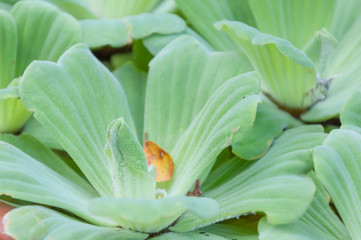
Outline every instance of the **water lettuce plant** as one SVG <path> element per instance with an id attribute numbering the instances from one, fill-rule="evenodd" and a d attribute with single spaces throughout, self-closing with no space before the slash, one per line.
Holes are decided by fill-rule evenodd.
<path id="1" fill-rule="evenodd" d="M 272 0 L 191 1 L 187 0 L 148 1 L 140 0 L 123 1 L 71 0 L 14 1 L 2 0 L 0 4 L 1 29 L 0 78 L 0 196 L 0 239 L 135 239 L 241 239 L 252 240 L 307 239 L 348 240 L 360 238 L 359 165 L 361 144 L 361 93 L 359 89 L 359 46 L 360 0 L 302 1 Z"/>

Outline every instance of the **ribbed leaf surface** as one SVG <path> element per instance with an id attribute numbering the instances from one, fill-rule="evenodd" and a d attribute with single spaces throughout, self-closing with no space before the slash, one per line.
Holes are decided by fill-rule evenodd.
<path id="1" fill-rule="evenodd" d="M 261 86 L 263 91 L 269 94 L 280 104 L 289 108 L 301 109 L 307 107 L 313 103 L 312 101 L 307 101 L 307 94 L 310 94 L 310 90 L 316 86 L 317 81 L 315 68 L 313 63 L 303 52 L 292 45 L 289 41 L 267 34 L 262 33 L 256 29 L 239 22 L 225 21 L 217 22 L 216 27 L 224 30 L 233 38 L 235 42 L 239 44 L 243 51 L 247 56 L 260 77 L 262 82 Z"/>
<path id="2" fill-rule="evenodd" d="M 121 198 L 117 199 L 113 198 L 100 198 L 92 201 L 89 206 L 89 210 L 96 215 L 101 216 L 114 221 L 121 226 L 130 229 L 142 232 L 148 232 L 155 233 L 169 226 L 183 214 L 187 212 L 202 219 L 215 216 L 218 212 L 218 205 L 216 201 L 207 198 L 195 197 L 178 196 L 176 197 L 167 197 L 159 199 L 135 199 Z"/>
<path id="3" fill-rule="evenodd" d="M 329 196 L 325 189 L 312 171 L 311 177 L 316 184 L 317 189 L 313 200 L 310 206 L 302 217 L 293 223 L 285 225 L 272 225 L 268 223 L 266 218 L 262 219 L 259 224 L 260 240 L 290 240 L 288 239 L 296 240 L 317 239 L 340 240 L 351 240 L 351 239 L 344 225 L 331 209 L 329 205 Z"/>
<path id="4" fill-rule="evenodd" d="M 48 62 L 35 62 L 31 64 L 25 73 L 20 84 L 20 94 L 25 106 L 31 111 L 35 111 L 35 116 L 69 154 L 74 160 L 97 191 L 102 195 L 113 196 L 113 190 L 112 179 L 104 150 L 107 127 L 110 122 L 120 117 L 124 118 L 130 128 L 134 129 L 124 93 L 119 83 L 115 78 L 90 52 L 83 44 L 72 47 L 64 54 L 57 64 Z"/>
<path id="5" fill-rule="evenodd" d="M 356 92 L 345 105 L 345 109 L 341 114 L 342 124 L 341 129 L 333 130 L 329 135 L 322 146 L 316 147 L 314 151 L 315 171 L 329 193 L 352 238 L 357 240 L 361 234 L 361 194 L 360 190 L 361 162 L 361 145 L 360 122 L 357 120 L 361 118 L 361 96 L 360 92 Z"/>
<path id="6" fill-rule="evenodd" d="M 242 58 L 232 53 L 222 53 L 220 52 L 212 53 L 194 38 L 190 36 L 182 36 L 170 44 L 159 53 L 151 62 L 150 67 L 147 85 L 145 111 L 145 131 L 149 139 L 155 142 L 169 153 L 186 130 L 205 104 L 212 94 L 227 80 L 250 69 L 248 63 L 244 62 Z"/>
<path id="7" fill-rule="evenodd" d="M 108 45 L 115 47 L 120 47 L 132 43 L 134 39 L 138 39 L 146 37 L 154 33 L 163 34 L 170 34 L 184 31 L 186 27 L 185 22 L 178 16 L 170 14 L 164 14 L 144 13 L 134 16 L 130 16 L 119 19 L 99 19 L 95 20 L 89 19 L 80 21 L 81 29 L 82 27 L 84 41 L 87 43 L 90 48 L 96 48 Z"/>
<path id="8" fill-rule="evenodd" d="M 214 199 L 218 201 L 220 208 L 220 212 L 217 217 L 204 220 L 201 220 L 189 215 L 184 215 L 176 225 L 170 229 L 177 231 L 186 231 L 202 226 L 208 225 L 214 222 L 252 212 L 265 212 L 270 223 L 277 224 L 285 224 L 294 221 L 304 213 L 312 201 L 315 190 L 314 184 L 310 178 L 305 176 L 312 168 L 312 159 L 311 148 L 321 143 L 326 136 L 322 132 L 322 128 L 318 126 L 306 126 L 286 131 L 276 140 L 264 157 L 253 163 L 248 162 L 248 166 L 240 166 L 239 170 L 243 170 L 237 175 L 228 179 L 221 184 L 205 192 L 202 196 Z M 227 178 L 226 171 L 223 177 Z"/>
<path id="9" fill-rule="evenodd" d="M 259 158 L 263 156 L 266 152 L 270 146 L 274 138 L 281 134 L 284 129 L 301 125 L 301 123 L 288 114 L 281 110 L 276 107 L 266 103 L 263 103 L 258 106 L 255 123 L 251 131 L 245 138 L 238 142 L 232 144 L 232 152 L 239 157 L 245 160 L 254 160 Z"/>
<path id="10" fill-rule="evenodd" d="M 0 159 L 1 163 L 0 176 L 0 193 L 11 196 L 16 199 L 24 200 L 52 206 L 64 209 L 73 213 L 93 223 L 108 225 L 114 225 L 114 223 L 104 220 L 89 213 L 87 207 L 90 200 L 98 196 L 94 191 L 90 191 L 62 176 L 57 172 L 51 169 L 22 152 L 13 146 L 4 142 L 0 142 Z"/>
<path id="11" fill-rule="evenodd" d="M 11 11 L 11 15 L 3 11 L 0 12 L 1 23 L 0 30 L 2 32 L 1 36 L 2 48 L 0 56 L 0 67 L 1 71 L 0 82 L 0 88 L 4 88 L 16 77 L 21 76 L 28 65 L 34 60 L 45 60 L 56 61 L 66 49 L 81 40 L 81 33 L 79 24 L 70 16 L 62 12 L 52 5 L 36 1 L 25 1 L 15 4 Z M 26 121 L 30 117 L 31 113 L 27 112 L 21 101 L 14 99 L 9 99 L 0 102 L 0 132 L 16 132 Z"/>
<path id="12" fill-rule="evenodd" d="M 314 35 L 316 31 L 326 28 L 329 29 L 331 24 L 336 1 L 337 0 L 308 0 L 300 1 L 278 0 L 262 0 L 254 1 L 250 0 L 249 3 L 256 21 L 258 30 L 286 39 L 298 48 L 302 49 Z"/>
<path id="13" fill-rule="evenodd" d="M 88 240 L 97 240 L 101 239 L 112 240 L 122 239 L 127 240 L 142 240 L 147 238 L 148 234 L 133 232 L 125 229 L 101 227 L 82 222 L 66 216 L 50 209 L 38 206 L 28 206 L 16 209 L 7 214 L 4 219 L 5 225 L 5 233 L 18 240 L 44 240 L 48 239 L 57 240 L 73 240 L 77 239 Z"/>
<path id="14" fill-rule="evenodd" d="M 359 62 L 361 61 L 361 36 L 359 33 L 359 27 L 361 23 L 361 18 L 359 18 L 349 25 L 347 30 L 340 40 L 338 38 L 338 46 L 331 54 L 328 59 L 326 68 L 322 75 L 332 79 L 329 89 L 326 96 L 326 99 L 317 103 L 309 111 L 302 115 L 302 119 L 308 121 L 323 121 L 338 116 L 343 106 L 349 97 L 356 90 L 361 90 L 361 70 Z"/>

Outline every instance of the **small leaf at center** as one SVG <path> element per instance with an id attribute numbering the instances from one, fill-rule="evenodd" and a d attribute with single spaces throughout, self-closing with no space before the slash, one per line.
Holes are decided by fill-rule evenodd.
<path id="1" fill-rule="evenodd" d="M 147 141 L 144 146 L 144 151 L 147 159 L 148 165 L 148 166 L 152 164 L 155 167 L 156 171 L 156 182 L 162 182 L 170 180 L 172 178 L 174 169 L 174 165 L 173 161 L 171 157 L 167 152 L 152 141 Z"/>

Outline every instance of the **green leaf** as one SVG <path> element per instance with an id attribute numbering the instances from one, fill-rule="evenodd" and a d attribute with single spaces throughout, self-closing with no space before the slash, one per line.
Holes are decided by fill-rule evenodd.
<path id="1" fill-rule="evenodd" d="M 315 104 L 309 111 L 302 115 L 302 119 L 306 121 L 324 121 L 334 117 L 337 117 L 342 109 L 342 107 L 353 92 L 357 90 L 361 90 L 361 82 L 359 77 L 361 73 L 361 69 L 358 64 L 361 58 L 361 37 L 359 33 L 359 27 L 361 23 L 361 18 L 358 18 L 349 28 L 345 35 L 338 41 L 338 47 L 333 51 L 328 60 L 326 69 L 324 71 L 323 75 L 327 77 L 330 83 L 329 88 L 327 92 L 326 99 Z"/>
<path id="2" fill-rule="evenodd" d="M 34 159 L 35 159 L 67 179 L 72 182 L 74 182 L 81 186 L 85 190 L 96 195 L 97 194 L 87 181 L 81 177 L 72 169 L 59 157 L 53 152 L 49 149 L 42 145 L 38 140 L 31 136 L 25 133 L 21 134 L 23 135 L 17 136 L 8 134 L 4 134 L 0 135 L 0 140 L 8 143 L 12 145 Z"/>
<path id="3" fill-rule="evenodd" d="M 337 0 L 336 3 L 333 19 L 331 27 L 331 32 L 335 35 L 336 39 L 340 40 L 344 38 L 347 34 L 347 33 L 350 29 L 350 26 L 354 26 L 359 24 L 357 22 L 360 17 L 361 5 L 360 5 L 358 0 Z"/>
<path id="4" fill-rule="evenodd" d="M 186 27 L 185 22 L 178 16 L 171 14 L 164 14 L 145 13 L 134 16 L 129 16 L 122 19 L 99 19 L 95 20 L 89 19 L 80 21 L 80 23 L 83 33 L 84 40 L 90 48 L 96 48 L 107 45 L 114 47 L 120 47 L 132 43 L 134 39 L 140 39 L 148 36 L 154 33 L 165 34 L 170 34 L 184 31 Z"/>
<path id="5" fill-rule="evenodd" d="M 251 240 L 258 240 L 258 234 L 257 230 L 252 229 L 245 227 L 228 225 L 224 224 L 215 224 L 199 229 L 195 230 L 200 233 L 204 231 L 205 232 L 215 234 L 219 236 L 221 236 L 227 239 Z"/>
<path id="6" fill-rule="evenodd" d="M 173 158 L 175 167 L 173 177 L 169 184 L 169 195 L 178 195 L 185 194 L 197 180 L 204 170 L 214 163 L 217 156 L 223 149 L 244 138 L 253 125 L 256 113 L 257 105 L 260 100 L 258 93 L 258 80 L 254 72 L 250 72 L 233 78 L 224 83 L 209 99 L 201 111 L 193 121 L 179 140 L 170 153 Z"/>
<path id="7" fill-rule="evenodd" d="M 254 160 L 259 158 L 263 156 L 266 152 L 270 146 L 274 138 L 281 134 L 284 129 L 301 125 L 301 123 L 285 112 L 269 104 L 263 103 L 258 106 L 255 123 L 251 131 L 245 138 L 238 142 L 232 144 L 232 152 L 239 157 L 245 160 Z"/>
<path id="8" fill-rule="evenodd" d="M 141 146 L 122 117 L 109 124 L 105 149 L 110 171 L 112 178 L 114 197 L 137 198 L 145 198 L 150 199 L 154 198 L 155 182 L 155 177 L 152 173 L 148 171 L 147 162 L 144 152 Z"/>
<path id="9" fill-rule="evenodd" d="M 82 0 L 92 12 L 96 14 L 97 17 L 102 18 L 106 18 L 110 19 L 115 18 L 121 18 L 126 16 L 139 14 L 145 12 L 149 12 L 153 10 L 162 0 L 134 0 L 130 1 L 126 0 L 107 0 L 106 2 L 102 1 L 94 0 Z"/>
<path id="10" fill-rule="evenodd" d="M 238 167 L 231 170 L 240 174 L 227 179 L 227 172 L 225 170 L 223 177 L 226 178 L 224 182 L 204 192 L 202 196 L 216 200 L 219 203 L 220 211 L 217 217 L 201 220 L 189 215 L 184 215 L 171 230 L 178 231 L 188 231 L 199 227 L 208 225 L 215 222 L 253 212 L 262 212 L 266 213 L 268 221 L 273 224 L 284 224 L 292 222 L 296 220 L 304 213 L 312 201 L 315 191 L 315 187 L 311 179 L 305 175 L 313 168 L 311 148 L 321 143 L 325 137 L 322 127 L 309 125 L 300 127 L 286 131 L 275 141 L 267 153 L 260 160 L 253 162 L 246 162 Z"/>
<path id="11" fill-rule="evenodd" d="M 145 46 L 150 52 L 151 54 L 156 55 L 168 44 L 177 38 L 183 35 L 188 35 L 192 36 L 202 43 L 202 45 L 211 51 L 214 51 L 214 48 L 203 38 L 197 33 L 190 28 L 188 26 L 185 31 L 177 33 L 165 35 L 157 34 L 153 34 L 143 39 L 143 42 Z M 245 58 L 245 62 L 247 61 Z"/>
<path id="12" fill-rule="evenodd" d="M 17 33 L 16 24 L 13 18 L 10 13 L 6 12 L 7 11 L 0 10 L 0 28 L 2 33 L 0 36 L 1 47 L 0 56 L 0 69 L 1 67 L 0 76 L 0 89 L 8 87 L 8 85 L 15 77 L 15 66 L 17 47 Z"/>
<path id="13" fill-rule="evenodd" d="M 159 236 L 150 239 L 155 240 L 224 240 L 228 239 L 211 233 L 195 231 L 191 231 L 193 232 L 179 233 L 175 233 L 171 232 L 163 234 Z"/>
<path id="14" fill-rule="evenodd" d="M 302 51 L 296 48 L 288 41 L 271 35 L 259 32 L 258 30 L 240 22 L 233 22 L 225 20 L 220 22 L 216 23 L 216 28 L 225 30 L 240 46 L 249 59 L 253 66 L 260 76 L 262 83 L 262 90 L 272 96 L 277 102 L 286 107 L 293 109 L 300 109 L 305 108 L 312 104 L 315 100 L 307 101 L 306 96 L 317 85 L 316 71 L 313 63 Z M 317 99 L 319 93 L 315 92 Z"/>
<path id="15" fill-rule="evenodd" d="M 34 60 L 45 60 L 56 61 L 64 51 L 74 44 L 81 40 L 81 34 L 79 25 L 77 21 L 67 14 L 63 13 L 52 5 L 36 1 L 21 1 L 12 7 L 11 14 L 1 11 L 0 14 L 2 36 L 7 36 L 0 38 L 3 48 L 0 55 L 0 68 L 2 69 L 0 79 L 0 88 L 4 88 L 16 77 L 21 76 L 28 65 Z M 31 115 L 25 108 L 19 100 L 9 99 L 0 102 L 0 115 L 5 117 L 0 118 L 0 132 L 15 132 L 19 130 Z"/>
<path id="16" fill-rule="evenodd" d="M 33 117 L 31 117 L 27 122 L 22 132 L 28 134 L 32 136 L 42 143 L 45 146 L 52 149 L 63 150 L 61 146 L 59 144 L 52 136 L 49 131 L 48 131 Z"/>
<path id="17" fill-rule="evenodd" d="M 170 152 L 184 132 L 185 132 L 212 94 L 227 80 L 251 69 L 247 62 L 235 53 L 211 52 L 193 37 L 189 36 L 181 36 L 174 41 L 161 51 L 151 62 L 147 83 L 145 113 L 145 132 L 147 133 L 148 139 L 153 141 L 168 152 Z M 188 56 L 192 56 L 191 60 Z"/>
<path id="18" fill-rule="evenodd" d="M 302 217 L 293 223 L 285 225 L 272 225 L 267 222 L 266 218 L 262 219 L 259 224 L 260 240 L 286 240 L 290 239 L 295 240 L 318 239 L 339 240 L 351 240 L 351 239 L 345 227 L 329 206 L 329 197 L 327 192 L 313 172 L 310 175 L 315 183 L 317 188 L 314 198 L 310 206 Z"/>
<path id="19" fill-rule="evenodd" d="M 11 132 L 13 133 L 19 131 L 19 130 L 25 123 L 31 115 L 26 109 L 22 103 L 20 99 L 7 98 L 6 100 L 2 101 L 0 101 L 0 132 L 3 133 Z"/>
<path id="20" fill-rule="evenodd" d="M 111 219 L 121 226 L 130 229 L 143 232 L 158 232 L 170 225 L 180 217 L 184 213 L 187 211 L 196 216 L 201 218 L 206 218 L 214 216 L 218 213 L 218 207 L 217 202 L 211 199 L 196 197 L 176 196 L 178 197 L 169 197 L 158 199 L 133 199 L 123 198 L 119 199 L 111 198 L 100 198 L 92 201 L 89 206 L 89 210 L 96 215 Z"/>
<path id="21" fill-rule="evenodd" d="M 207 41 L 219 51 L 232 51 L 238 48 L 237 44 L 234 43 L 231 38 L 224 33 L 218 31 L 212 26 L 216 22 L 225 19 L 236 20 L 233 15 L 231 6 L 229 1 L 208 0 L 207 1 L 181 0 L 176 0 L 178 6 L 186 18 L 201 35 L 205 37 Z M 241 7 L 241 9 L 236 9 L 243 12 Z"/>
<path id="22" fill-rule="evenodd" d="M 19 97 L 19 91 L 18 86 L 11 86 L 13 87 L 9 87 L 2 89 L 0 89 L 0 102 L 5 100 L 9 98 L 16 99 L 20 98 Z"/>
<path id="23" fill-rule="evenodd" d="M 359 129 L 360 123 L 356 120 L 360 118 L 360 93 L 356 92 L 347 103 L 341 117 L 342 121 L 345 125 L 341 127 L 341 130 L 333 130 L 321 146 L 315 148 L 314 153 L 315 169 L 317 174 L 329 193 L 352 238 L 356 239 L 361 235 L 361 231 L 359 227 L 361 223 L 361 197 L 359 189 L 361 162 L 360 158 L 361 154 L 361 135 Z"/>
<path id="24" fill-rule="evenodd" d="M 314 35 L 316 31 L 326 28 L 329 29 L 330 27 L 336 2 L 336 0 L 297 1 L 281 0 L 273 0 L 269 1 L 265 0 L 261 1 L 248 1 L 257 24 L 257 28 L 261 31 L 267 33 L 286 39 L 298 48 L 302 49 Z"/>
<path id="25" fill-rule="evenodd" d="M 134 63 L 129 61 L 125 63 L 125 64 L 118 68 L 113 71 L 114 76 L 118 79 L 123 88 L 129 104 L 130 109 L 136 128 L 139 142 L 142 142 L 144 139 L 143 131 L 144 123 L 144 112 L 145 96 L 146 82 L 147 74 L 136 67 Z"/>
<path id="26" fill-rule="evenodd" d="M 336 48 L 338 43 L 335 37 L 325 29 L 316 32 L 315 36 L 312 39 L 307 45 L 305 48 L 305 51 L 308 57 L 313 61 L 315 65 L 320 78 L 325 79 L 328 77 L 324 76 L 327 65 L 330 55 L 335 48 Z"/>
<path id="27" fill-rule="evenodd" d="M 59 174 L 60 168 L 57 172 L 32 158 L 13 146 L 1 141 L 0 142 L 0 161 L 1 165 L 0 172 L 0 194 L 5 194 L 17 199 L 48 205 L 64 209 L 71 212 L 88 221 L 97 224 L 114 226 L 114 222 L 95 216 L 88 211 L 87 206 L 90 200 L 99 196 L 95 191 L 88 188 L 83 188 L 83 184 L 75 182 Z"/>
<path id="28" fill-rule="evenodd" d="M 136 240 L 142 240 L 147 238 L 148 234 L 133 232 L 125 229 L 102 227 L 93 225 L 76 220 L 44 207 L 36 206 L 29 206 L 18 208 L 10 212 L 6 215 L 4 220 L 5 224 L 5 233 L 18 240 L 48 239 L 59 240 L 79 239 L 86 240 L 113 239 Z"/>
<path id="29" fill-rule="evenodd" d="M 79 19 L 92 19 L 96 18 L 96 16 L 94 12 L 92 12 L 85 0 L 40 0 L 43 1 L 49 2 L 55 5 L 62 10 L 70 14 L 76 18 Z"/>
<path id="30" fill-rule="evenodd" d="M 356 91 L 349 99 L 345 105 L 344 106 L 342 111 L 341 112 L 340 118 L 342 125 L 341 124 L 341 129 L 350 130 L 352 130 L 361 134 L 361 114 L 360 116 L 361 93 L 360 91 Z"/>
<path id="31" fill-rule="evenodd" d="M 98 192 L 103 196 L 112 196 L 114 191 L 109 167 L 104 150 L 107 126 L 113 120 L 123 116 L 130 129 L 134 129 L 124 93 L 119 83 L 115 78 L 91 53 L 84 44 L 79 44 L 70 49 L 62 56 L 57 64 L 48 62 L 35 62 L 30 65 L 24 74 L 20 86 L 20 94 L 25 106 L 31 111 L 35 111 L 35 116 L 39 121 L 53 136 L 74 160 L 87 178 Z"/>
<path id="32" fill-rule="evenodd" d="M 59 9 L 51 5 L 37 1 L 22 1 L 13 6 L 11 13 L 13 16 L 17 26 L 18 42 L 15 77 L 21 76 L 29 64 L 34 60 L 40 60 L 57 61 L 64 52 L 73 45 L 81 41 L 81 30 L 77 21 L 66 13 L 62 13 Z"/>

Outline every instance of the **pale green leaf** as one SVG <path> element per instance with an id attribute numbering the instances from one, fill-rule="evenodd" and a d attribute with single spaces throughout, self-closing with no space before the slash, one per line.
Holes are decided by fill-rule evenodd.
<path id="1" fill-rule="evenodd" d="M 36 1 L 22 1 L 13 6 L 11 13 L 13 16 L 17 26 L 18 42 L 15 77 L 21 76 L 28 65 L 34 60 L 42 60 L 57 61 L 60 56 L 71 46 L 81 41 L 81 30 L 79 24 L 74 18 L 67 14 L 62 12 L 52 5 Z"/>
<path id="2" fill-rule="evenodd" d="M 39 0 L 49 2 L 55 5 L 62 10 L 74 16 L 75 18 L 80 19 L 92 19 L 97 18 L 94 12 L 91 11 L 91 10 L 84 0 Z"/>
<path id="3" fill-rule="evenodd" d="M 58 63 L 42 62 L 38 61 L 31 64 L 26 71 L 20 84 L 20 94 L 25 106 L 31 111 L 35 111 L 35 116 L 39 121 L 53 136 L 74 160 L 87 178 L 98 192 L 103 196 L 113 196 L 113 190 L 112 179 L 104 150 L 107 127 L 110 122 L 123 116 L 130 129 L 134 129 L 124 92 L 116 78 L 99 62 L 83 44 L 79 44 L 68 50 L 60 59 Z"/>
<path id="4" fill-rule="evenodd" d="M 11 86 L 13 87 L 9 87 L 1 89 L 0 90 L 0 102 L 5 100 L 9 98 L 16 99 L 20 98 L 19 97 L 19 93 L 18 86 Z"/>
<path id="5" fill-rule="evenodd" d="M 2 101 L 0 101 L 0 132 L 3 133 L 11 132 L 13 133 L 19 131 L 19 130 L 25 123 L 31 115 L 26 109 L 20 99 L 8 98 L 6 100 Z"/>
<path id="6" fill-rule="evenodd" d="M 36 1 L 21 1 L 12 8 L 11 14 L 1 11 L 1 24 L 0 28 L 3 33 L 1 39 L 3 49 L 0 55 L 0 68 L 2 69 L 0 79 L 0 88 L 4 88 L 13 78 L 21 76 L 28 65 L 34 60 L 45 60 L 56 61 L 64 51 L 74 44 L 81 40 L 81 34 L 80 27 L 77 21 L 67 14 L 61 12 L 55 7 L 49 4 Z M 25 108 L 19 100 L 9 99 L 0 102 L 0 132 L 15 132 L 19 130 L 31 115 Z"/>
<path id="7" fill-rule="evenodd" d="M 350 26 L 357 25 L 359 26 L 357 22 L 360 18 L 361 6 L 359 0 L 337 0 L 332 23 L 331 28 L 331 32 L 335 35 L 337 39 L 341 40 L 342 39 L 346 36 L 348 31 L 350 30 Z"/>
<path id="8" fill-rule="evenodd" d="M 131 0 L 133 1 L 125 0 L 103 0 L 101 1 L 97 0 L 82 0 L 92 12 L 96 14 L 97 17 L 110 19 L 117 18 L 121 18 L 126 16 L 140 14 L 140 13 L 149 12 L 153 10 L 162 0 Z"/>
<path id="9" fill-rule="evenodd" d="M 155 240 L 224 240 L 228 239 L 211 233 L 195 231 L 191 231 L 193 232 L 180 233 L 176 233 L 170 232 L 150 239 Z"/>
<path id="10" fill-rule="evenodd" d="M 81 177 L 62 160 L 62 159 L 49 149 L 42 145 L 38 140 L 27 134 L 23 133 L 22 135 L 16 136 L 8 134 L 4 134 L 0 135 L 0 140 L 8 143 L 14 146 L 26 154 L 35 159 L 59 174 L 64 177 L 80 186 L 87 191 L 94 194 L 95 196 L 97 195 L 95 191 L 86 180 Z"/>
<path id="11" fill-rule="evenodd" d="M 220 223 L 222 224 L 215 224 L 199 229 L 195 230 L 200 233 L 203 232 L 215 234 L 219 236 L 221 236 L 227 239 L 246 240 L 258 240 L 258 232 L 254 229 L 249 228 L 245 227 L 228 225 L 224 224 Z"/>
<path id="12" fill-rule="evenodd" d="M 224 33 L 218 31 L 212 26 L 216 22 L 225 19 L 233 20 L 237 20 L 233 14 L 231 5 L 230 1 L 208 0 L 176 0 L 178 6 L 186 18 L 199 33 L 204 36 L 207 41 L 216 49 L 222 51 L 227 51 L 234 50 L 239 48 L 231 39 L 231 38 Z M 240 11 L 243 13 L 248 11 L 243 11 L 244 8 L 241 8 L 234 11 Z"/>
<path id="13" fill-rule="evenodd" d="M 147 234 L 133 232 L 125 229 L 102 227 L 97 226 L 76 220 L 44 207 L 36 206 L 29 206 L 16 209 L 10 212 L 6 215 L 4 220 L 5 224 L 5 233 L 18 240 L 71 240 L 69 239 L 96 240 L 102 239 L 111 240 L 121 239 L 128 240 L 142 240 L 147 238 Z"/>
<path id="14" fill-rule="evenodd" d="M 360 168 L 361 144 L 360 123 L 356 120 L 360 118 L 360 104 L 361 100 L 359 92 L 356 92 L 346 104 L 344 109 L 341 114 L 342 125 L 340 130 L 337 129 L 332 131 L 324 142 L 323 145 L 315 148 L 314 153 L 315 169 L 318 176 L 326 188 L 332 198 L 335 205 L 352 238 L 357 239 L 361 234 L 360 228 L 361 222 L 361 200 L 359 181 L 360 183 Z"/>
<path id="15" fill-rule="evenodd" d="M 255 123 L 251 131 L 245 138 L 238 142 L 232 144 L 232 152 L 239 157 L 245 160 L 254 160 L 259 158 L 263 156 L 266 152 L 270 146 L 274 138 L 281 134 L 284 129 L 301 125 L 301 123 L 297 120 L 287 113 L 271 105 L 263 103 L 258 106 Z"/>
<path id="16" fill-rule="evenodd" d="M 328 77 L 324 75 L 325 73 L 325 69 L 327 66 L 328 61 L 330 56 L 332 52 L 337 46 L 338 43 L 335 37 L 325 29 L 316 32 L 315 36 L 312 39 L 307 45 L 305 48 L 305 51 L 308 57 L 313 61 L 315 65 L 320 78 L 325 79 Z"/>
<path id="17" fill-rule="evenodd" d="M 258 93 L 259 82 L 254 72 L 251 72 L 234 77 L 223 84 L 209 99 L 201 111 L 193 121 L 179 140 L 170 153 L 173 158 L 175 167 L 173 177 L 169 184 L 169 195 L 178 195 L 185 194 L 191 186 L 208 167 L 213 164 L 216 157 L 225 148 L 245 137 L 252 127 L 255 119 L 257 105 L 260 100 Z"/>
<path id="18" fill-rule="evenodd" d="M 113 19 L 81 20 L 80 23 L 83 33 L 84 41 L 88 44 L 90 48 L 96 48 L 107 45 L 114 47 L 120 47 L 132 43 L 134 39 L 140 39 L 148 36 L 154 33 L 165 34 L 170 34 L 184 31 L 186 27 L 185 22 L 178 16 L 170 14 L 164 14 L 144 13 L 134 16 L 129 16 L 122 19 Z"/>
<path id="19" fill-rule="evenodd" d="M 158 54 L 165 46 L 177 38 L 183 35 L 190 35 L 197 39 L 200 42 L 208 49 L 211 51 L 214 51 L 214 48 L 203 38 L 197 33 L 193 30 L 191 28 L 187 27 L 185 31 L 177 33 L 165 35 L 159 34 L 153 34 L 143 39 L 143 42 L 146 48 L 154 55 Z"/>
<path id="20" fill-rule="evenodd" d="M 144 139 L 143 131 L 144 121 L 144 112 L 145 96 L 146 82 L 147 74 L 136 67 L 133 62 L 126 62 L 125 64 L 118 68 L 113 71 L 114 76 L 118 79 L 123 88 L 129 104 L 130 109 L 134 122 L 137 132 L 138 140 L 142 143 Z"/>
<path id="21" fill-rule="evenodd" d="M 327 92 L 326 99 L 315 104 L 309 111 L 302 115 L 302 119 L 306 121 L 323 121 L 338 116 L 344 104 L 352 93 L 357 90 L 361 90 L 361 80 L 360 82 L 361 69 L 359 63 L 361 59 L 361 36 L 359 33 L 359 27 L 361 23 L 361 18 L 359 18 L 354 23 L 350 25 L 348 30 L 342 38 L 338 40 L 338 46 L 329 57 L 326 68 L 322 74 L 327 77 L 330 83 L 329 89 Z"/>
<path id="22" fill-rule="evenodd" d="M 145 198 L 150 199 L 154 198 L 155 182 L 155 176 L 150 172 L 148 172 L 147 161 L 144 152 L 135 135 L 131 131 L 122 117 L 109 124 L 107 136 L 107 141 L 105 147 L 105 151 L 107 158 L 112 179 L 113 191 L 115 197 L 136 198 Z"/>
<path id="23" fill-rule="evenodd" d="M 262 219 L 259 224 L 260 240 L 290 240 L 288 239 L 297 240 L 322 239 L 333 240 L 351 240 L 351 239 L 345 227 L 329 206 L 329 198 L 328 194 L 314 173 L 311 171 L 311 176 L 316 185 L 317 189 L 313 200 L 310 206 L 302 217 L 293 223 L 285 225 L 272 225 L 267 222 L 266 218 Z"/>
<path id="24" fill-rule="evenodd" d="M 186 130 L 205 104 L 212 94 L 216 92 L 220 85 L 230 78 L 247 71 L 250 70 L 250 66 L 245 62 L 243 58 L 233 53 L 211 52 L 193 37 L 189 36 L 181 36 L 174 41 L 161 51 L 151 62 L 147 83 L 145 111 L 145 131 L 149 139 L 155 142 L 169 153 Z"/>
<path id="25" fill-rule="evenodd" d="M 52 136 L 49 131 L 42 126 L 36 118 L 32 117 L 27 121 L 27 122 L 22 132 L 30 135 L 34 137 L 38 140 L 45 146 L 52 149 L 62 150 L 62 148 L 59 144 Z"/>
<path id="26" fill-rule="evenodd" d="M 169 197 L 158 199 L 133 199 L 123 198 L 119 199 L 111 198 L 100 198 L 92 201 L 89 206 L 89 210 L 96 215 L 111 219 L 123 227 L 143 232 L 157 232 L 169 226 L 183 214 L 188 211 L 192 215 L 197 216 L 202 219 L 214 216 L 218 213 L 218 207 L 217 202 L 211 199 L 196 197 L 176 196 L 178 197 Z"/>
<path id="27" fill-rule="evenodd" d="M 175 226 L 170 229 L 176 231 L 185 231 L 208 225 L 212 223 L 251 212 L 265 212 L 270 223 L 277 224 L 286 224 L 294 221 L 304 213 L 312 201 L 315 191 L 315 187 L 311 179 L 305 175 L 313 168 L 311 148 L 320 144 L 325 138 L 322 127 L 309 125 L 288 130 L 281 135 L 273 144 L 267 153 L 260 160 L 253 162 L 245 162 L 246 166 L 241 165 L 232 171 L 241 171 L 237 175 L 227 179 L 222 184 L 218 184 L 214 187 L 204 192 L 202 196 L 216 200 L 220 208 L 220 212 L 216 217 L 203 220 L 201 220 L 189 215 L 184 215 Z"/>
<path id="28" fill-rule="evenodd" d="M 308 0 L 300 1 L 278 0 L 259 0 L 257 1 L 248 1 L 257 24 L 257 28 L 261 31 L 267 33 L 286 39 L 298 48 L 302 49 L 314 35 L 316 31 L 326 28 L 329 29 L 330 27 L 335 7 L 336 0 Z"/>
<path id="29" fill-rule="evenodd" d="M 268 34 L 262 33 L 256 29 L 239 22 L 233 22 L 225 20 L 217 23 L 216 28 L 225 30 L 240 46 L 249 59 L 253 66 L 260 76 L 262 84 L 261 85 L 263 91 L 267 93 L 279 103 L 285 107 L 299 109 L 305 108 L 312 104 L 315 100 L 307 101 L 307 95 L 317 85 L 316 70 L 311 60 L 300 50 L 295 47 L 288 41 Z"/>
<path id="30" fill-rule="evenodd" d="M 355 131 L 361 134 L 361 116 L 360 111 L 361 97 L 361 93 L 360 91 L 356 91 L 349 99 L 345 105 L 344 106 L 341 112 L 340 118 L 342 125 L 341 124 L 341 129 L 346 129 Z"/>
<path id="31" fill-rule="evenodd" d="M 89 213 L 87 206 L 90 200 L 99 196 L 96 192 L 82 187 L 82 185 L 72 181 L 29 156 L 13 146 L 4 142 L 0 141 L 0 160 L 1 164 L 0 173 L 0 194 L 8 195 L 16 199 L 24 200 L 52 206 L 64 209 L 73 213 L 93 223 L 105 225 L 114 225 L 114 223 Z"/>
<path id="32" fill-rule="evenodd" d="M 15 66 L 17 47 L 17 31 L 16 24 L 13 18 L 10 13 L 6 12 L 7 11 L 0 10 L 0 28 L 1 32 L 0 37 L 1 46 L 0 57 L 0 89 L 6 88 L 11 81 L 15 78 Z"/>

